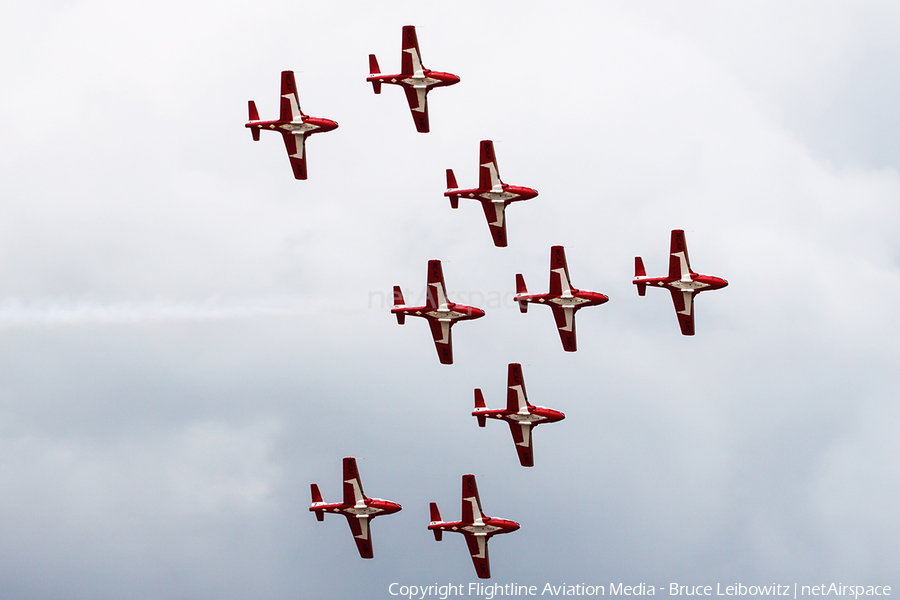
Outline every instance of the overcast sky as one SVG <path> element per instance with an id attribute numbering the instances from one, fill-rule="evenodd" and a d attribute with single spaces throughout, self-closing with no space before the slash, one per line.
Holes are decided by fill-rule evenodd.
<path id="1" fill-rule="evenodd" d="M 485 513 L 518 521 L 522 529 L 490 540 L 493 579 L 500 583 L 846 583 L 900 586 L 900 406 L 898 298 L 900 294 L 900 6 L 892 2 L 538 2 L 155 2 L 11 1 L 0 23 L 0 597 L 18 599 L 106 599 L 389 598 L 388 585 L 476 581 L 462 535 L 436 543 L 427 530 L 429 501 L 437 501 L 446 520 L 459 518 L 461 474 L 475 473 Z M 450 298 L 484 307 L 487 317 L 454 327 L 455 365 L 440 365 L 424 320 L 396 325 L 386 299 L 397 283 L 411 302 L 424 293 L 427 260 L 441 258 Z M 666 272 L 670 230 L 685 229 L 694 270 L 728 279 L 729 287 L 697 298 L 695 337 L 682 337 L 668 293 L 652 290 L 640 299 L 631 283 L 634 256 L 641 254 L 650 276 Z M 547 291 L 550 245 L 565 245 L 573 285 L 609 295 L 609 303 L 577 313 L 578 353 L 563 353 L 549 310 L 534 306 L 523 316 L 508 299 L 521 272 L 533 292 Z M 264 133 L 256 144 L 245 127 L 248 99 L 255 99 L 263 119 L 277 116 L 280 71 L 294 70 L 304 112 L 338 121 L 340 129 L 308 140 L 309 180 L 294 181 L 280 136 Z M 461 187 L 477 183 L 478 141 L 492 138 L 504 182 L 536 188 L 541 195 L 507 210 L 509 248 L 494 248 L 480 206 L 464 200 L 455 212 L 444 197 L 444 169 L 453 168 Z M 535 468 L 521 469 L 506 425 L 476 426 L 472 390 L 481 386 L 489 406 L 503 406 L 509 362 L 521 362 L 531 402 L 566 412 L 566 420 L 535 430 Z M 377 97 L 365 81 L 371 52 L 387 74 L 399 70 L 401 26 L 416 24 L 424 65 L 462 78 L 429 94 L 432 133 L 417 135 L 401 90 L 389 86 Z M 402 512 L 373 521 L 374 561 L 360 560 L 344 518 L 309 514 L 309 483 L 317 482 L 327 502 L 341 498 L 341 458 L 356 456 L 366 494 L 402 503 Z"/>

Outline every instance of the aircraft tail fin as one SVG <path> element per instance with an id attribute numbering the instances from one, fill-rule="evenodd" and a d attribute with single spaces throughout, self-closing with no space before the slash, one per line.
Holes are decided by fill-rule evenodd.
<path id="1" fill-rule="evenodd" d="M 251 122 L 260 120 L 258 111 L 254 101 L 250 100 L 248 103 L 249 113 L 249 119 Z M 251 133 L 254 141 L 259 141 L 260 137 L 260 133 L 258 128 L 251 127 Z"/>
<path id="2" fill-rule="evenodd" d="M 311 494 L 313 503 L 319 503 L 323 502 L 321 494 L 317 484 L 313 483 L 311 486 Z"/>
<path id="3" fill-rule="evenodd" d="M 646 276 L 646 272 L 641 257 L 635 257 L 635 277 L 642 277 Z M 642 282 L 638 282 L 636 283 L 639 296 L 644 296 L 646 291 L 646 283 Z"/>
<path id="4" fill-rule="evenodd" d="M 475 408 L 487 408 L 484 400 L 482 391 L 479 387 L 474 390 L 475 402 Z"/>
<path id="5" fill-rule="evenodd" d="M 452 169 L 446 169 L 446 178 L 448 191 L 458 189 L 458 184 Z M 458 207 L 459 196 L 455 195 L 451 195 L 447 197 L 449 198 L 452 209 L 457 209 Z"/>
<path id="6" fill-rule="evenodd" d="M 479 387 L 474 390 L 475 402 L 475 409 L 482 409 L 487 408 L 483 397 L 482 391 Z M 475 415 L 477 419 L 479 427 L 486 427 L 486 417 L 484 414 L 480 414 L 476 412 Z"/>
<path id="7" fill-rule="evenodd" d="M 527 289 L 526 284 L 524 278 L 522 274 L 516 274 L 516 294 L 522 294 L 527 293 Z"/>
<path id="8" fill-rule="evenodd" d="M 522 274 L 516 274 L 516 294 L 527 294 L 527 289 L 526 284 L 524 278 Z M 521 313 L 527 313 L 528 303 L 524 301 L 519 301 L 519 307 Z"/>
<path id="9" fill-rule="evenodd" d="M 635 277 L 640 277 L 646 276 L 646 271 L 642 261 L 642 257 L 635 257 Z"/>
<path id="10" fill-rule="evenodd" d="M 394 307 L 400 307 L 405 305 L 404 299 L 401 290 L 399 286 L 393 286 L 393 297 Z M 399 325 L 403 325 L 405 322 L 405 313 L 399 312 L 395 313 Z"/>
<path id="11" fill-rule="evenodd" d="M 442 519 L 438 507 L 436 503 L 432 502 L 430 505 L 430 512 L 431 524 L 434 524 L 442 522 Z M 432 529 L 436 541 L 442 541 L 442 529 Z"/>
<path id="12" fill-rule="evenodd" d="M 446 169 L 446 175 L 447 185 L 448 189 L 458 189 L 458 184 L 452 169 Z"/>
<path id="13" fill-rule="evenodd" d="M 370 77 L 380 75 L 380 69 L 376 58 L 374 54 L 369 54 L 369 63 Z M 375 94 L 381 94 L 381 81 L 371 81 L 373 88 Z"/>
<path id="14" fill-rule="evenodd" d="M 313 505 L 314 504 L 323 502 L 323 500 L 317 484 L 313 483 L 311 486 L 311 493 Z M 317 521 L 324 521 L 324 512 L 320 510 L 316 511 L 311 506 L 310 510 L 314 511 L 316 515 Z"/>
<path id="15" fill-rule="evenodd" d="M 446 169 L 446 179 L 447 183 L 448 193 L 452 190 L 458 189 L 458 184 L 452 169 Z M 448 196 L 452 209 L 457 209 L 459 197 L 455 195 L 450 195 Z"/>

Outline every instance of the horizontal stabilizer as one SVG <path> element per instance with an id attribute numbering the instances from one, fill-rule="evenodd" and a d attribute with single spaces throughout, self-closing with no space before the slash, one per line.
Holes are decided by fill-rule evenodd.
<path id="1" fill-rule="evenodd" d="M 398 313 L 400 312 L 396 313 L 395 313 L 397 320 L 398 324 L 400 325 L 404 325 L 405 323 L 405 316 L 407 316 L 403 313 Z"/>
<path id="2" fill-rule="evenodd" d="M 646 276 L 646 272 L 641 257 L 635 257 L 635 277 L 641 277 Z"/>
<path id="3" fill-rule="evenodd" d="M 399 286 L 393 286 L 393 298 L 394 306 L 404 306 L 405 304 L 401 289 Z"/>
<path id="4" fill-rule="evenodd" d="M 323 501 L 322 497 L 317 484 L 313 483 L 311 486 L 311 494 L 313 503 L 322 503 Z"/>
<path id="5" fill-rule="evenodd" d="M 479 415 L 476 415 L 479 427 L 485 427 L 486 425 L 486 416 L 482 414 L 477 414 Z"/>
<path id="6" fill-rule="evenodd" d="M 442 530 L 438 529 L 433 529 L 435 530 L 432 530 L 436 541 L 440 542 L 441 540 L 442 542 Z"/>
<path id="7" fill-rule="evenodd" d="M 369 54 L 369 70 L 371 76 L 377 75 L 381 73 L 375 54 Z"/>
<path id="8" fill-rule="evenodd" d="M 637 285 L 637 289 L 639 296 L 644 296 L 646 292 L 646 286 L 647 284 L 643 282 L 640 282 L 635 285 Z"/>

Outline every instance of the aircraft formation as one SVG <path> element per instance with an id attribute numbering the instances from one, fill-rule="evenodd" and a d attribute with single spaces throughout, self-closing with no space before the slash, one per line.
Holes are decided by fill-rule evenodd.
<path id="1" fill-rule="evenodd" d="M 510 185 L 502 182 L 492 140 L 481 140 L 479 151 L 478 186 L 470 189 L 460 188 L 452 168 L 446 170 L 447 197 L 453 210 L 458 208 L 460 199 L 480 201 L 495 247 L 508 247 L 506 210 L 511 203 L 537 198 L 538 192 L 532 188 Z M 550 277 L 548 293 L 529 294 L 522 273 L 515 274 L 516 300 L 522 313 L 526 313 L 529 303 L 550 306 L 564 352 L 576 352 L 575 313 L 582 308 L 601 305 L 610 300 L 605 294 L 573 288 L 563 245 L 550 248 Z M 407 316 L 422 317 L 428 322 L 440 364 L 453 365 L 451 327 L 458 322 L 485 317 L 484 310 L 453 302 L 448 298 L 441 261 L 433 258 L 427 265 L 425 305 L 406 306 L 400 286 L 394 285 L 392 314 L 402 326 Z M 520 363 L 508 364 L 506 408 L 487 408 L 481 388 L 474 389 L 475 404 L 472 414 L 483 429 L 489 419 L 507 421 L 521 467 L 534 467 L 533 432 L 538 424 L 559 422 L 566 417 L 562 412 L 529 403 Z M 634 280 L 639 296 L 644 296 L 648 286 L 669 289 L 682 335 L 694 336 L 694 297 L 701 292 L 728 286 L 726 280 L 692 271 L 683 230 L 671 230 L 668 276 L 647 277 L 642 259 L 636 256 Z M 402 87 L 418 133 L 430 132 L 427 96 L 431 89 L 459 84 L 459 76 L 424 68 L 414 26 L 403 26 L 400 74 L 382 75 L 375 55 L 370 53 L 368 78 L 376 95 L 385 83 Z M 307 116 L 301 110 L 293 71 L 281 73 L 280 115 L 276 121 L 261 121 L 255 103 L 249 100 L 249 129 L 257 142 L 263 129 L 281 132 L 295 179 L 307 180 L 306 137 L 338 128 L 334 120 Z M 510 520 L 487 516 L 482 509 L 474 474 L 462 475 L 462 505 L 460 521 L 444 522 L 435 502 L 431 502 L 428 528 L 440 542 L 444 531 L 463 533 L 478 578 L 491 578 L 487 541 L 494 535 L 517 531 L 519 524 Z M 312 505 L 308 508 L 322 522 L 326 512 L 345 515 L 361 558 L 374 558 L 370 523 L 376 516 L 394 514 L 402 508 L 395 502 L 365 496 L 354 457 L 343 458 L 343 501 L 331 504 L 324 502 L 317 484 L 311 484 Z"/>

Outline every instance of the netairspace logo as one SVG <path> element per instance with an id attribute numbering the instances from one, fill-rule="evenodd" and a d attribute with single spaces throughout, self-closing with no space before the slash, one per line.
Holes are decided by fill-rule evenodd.
<path id="1" fill-rule="evenodd" d="M 782 584 L 773 583 L 769 585 L 748 585 L 737 583 L 725 585 L 717 583 L 714 588 L 710 585 L 681 585 L 677 583 L 669 583 L 669 596 L 782 596 L 791 597 L 795 599 L 799 596 L 845 596 L 857 599 L 861 596 L 890 596 L 891 586 L 844 585 L 840 583 L 814 585 Z"/>
<path id="2" fill-rule="evenodd" d="M 649 596 L 668 592 L 668 596 L 786 596 L 795 599 L 806 596 L 841 596 L 856 599 L 867 596 L 891 596 L 891 587 L 880 585 L 847 585 L 836 583 L 815 585 L 781 584 L 773 583 L 769 585 L 746 585 L 741 583 L 706 585 L 687 585 L 676 583 L 658 587 L 648 584 L 627 585 L 611 583 L 607 586 L 584 584 L 556 584 L 547 583 L 542 586 L 518 584 L 479 583 L 457 584 L 407 585 L 393 582 L 387 590 L 391 596 L 422 600 L 429 597 L 444 600 L 458 596 L 471 596 L 492 600 L 498 597 L 521 596 L 603 596 L 607 595 L 614 596 Z"/>

